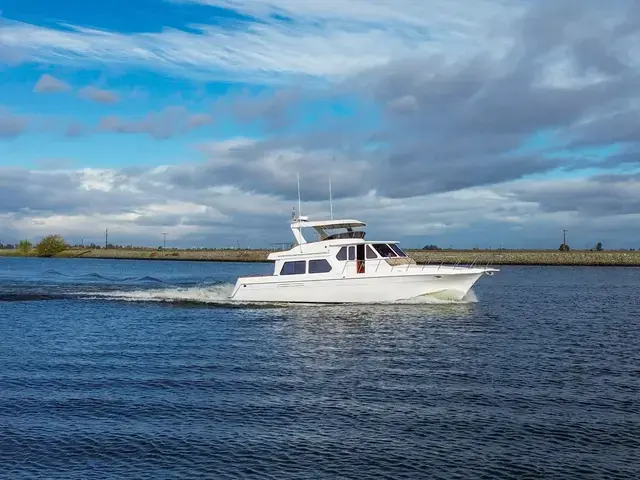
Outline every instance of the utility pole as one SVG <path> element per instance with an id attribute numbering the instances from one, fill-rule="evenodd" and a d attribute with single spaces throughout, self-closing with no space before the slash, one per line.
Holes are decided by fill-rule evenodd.
<path id="1" fill-rule="evenodd" d="M 108 242 L 108 228 L 106 228 L 105 231 L 105 249 L 107 248 Z"/>
<path id="2" fill-rule="evenodd" d="M 169 234 L 166 232 L 162 232 L 163 238 L 164 236 L 163 241 L 163 249 L 166 249 L 166 236 Z"/>

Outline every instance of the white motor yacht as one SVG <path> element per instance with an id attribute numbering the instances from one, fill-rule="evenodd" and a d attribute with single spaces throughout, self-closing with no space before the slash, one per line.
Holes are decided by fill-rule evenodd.
<path id="1" fill-rule="evenodd" d="M 268 260 L 275 262 L 273 274 L 239 277 L 230 298 L 236 301 L 256 302 L 341 303 L 375 303 L 408 300 L 423 296 L 443 293 L 449 298 L 462 300 L 474 284 L 485 274 L 493 274 L 498 269 L 469 266 L 419 265 L 399 247 L 399 241 L 365 241 L 366 231 L 356 229 L 367 226 L 363 222 L 351 219 L 320 221 L 309 221 L 307 217 L 296 217 L 294 213 L 293 222 L 290 226 L 296 243 L 289 250 L 269 253 Z M 307 241 L 301 231 L 305 228 L 313 228 L 317 234 L 317 240 Z M 328 232 L 336 229 L 342 230 L 335 233 Z"/>

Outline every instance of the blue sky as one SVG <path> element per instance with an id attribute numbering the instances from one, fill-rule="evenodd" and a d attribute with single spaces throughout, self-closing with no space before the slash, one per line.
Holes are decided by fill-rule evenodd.
<path id="1" fill-rule="evenodd" d="M 84 6 L 72 0 L 1 0 L 0 5 L 0 169 L 4 170 L 5 192 L 11 192 L 0 211 L 2 238 L 38 238 L 54 230 L 70 238 L 87 238 L 107 224 L 124 243 L 153 243 L 158 227 L 170 232 L 175 245 L 266 244 L 288 235 L 287 223 L 295 197 L 295 173 L 301 173 L 307 212 L 326 217 L 326 182 L 332 177 L 336 210 L 348 217 L 364 217 L 372 233 L 401 239 L 415 246 L 437 243 L 462 247 L 505 244 L 517 248 L 556 248 L 558 230 L 570 228 L 585 246 L 598 241 L 617 247 L 640 246 L 640 237 L 633 224 L 639 213 L 637 138 L 633 124 L 640 116 L 636 91 L 638 26 L 632 23 L 634 2 L 614 1 L 608 9 L 595 2 L 569 2 L 498 0 L 437 0 L 426 3 L 405 0 L 301 2 L 297 0 L 162 0 L 114 1 Z"/>

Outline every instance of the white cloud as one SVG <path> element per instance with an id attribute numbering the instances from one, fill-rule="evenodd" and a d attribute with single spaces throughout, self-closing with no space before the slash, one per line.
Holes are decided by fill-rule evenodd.
<path id="1" fill-rule="evenodd" d="M 307 1 L 293 0 L 244 0 L 240 3 L 236 0 L 172 0 L 181 3 L 193 3 L 213 6 L 233 10 L 243 14 L 254 16 L 266 21 L 275 21 L 274 15 L 285 16 L 299 23 L 311 23 L 319 21 L 328 21 L 349 24 L 379 24 L 397 27 L 418 27 L 429 28 L 437 36 L 441 34 L 463 36 L 481 32 L 485 23 L 494 20 L 496 16 L 504 15 L 506 11 L 517 11 L 522 7 L 516 2 L 508 0 L 433 0 L 426 2 L 411 0 L 311 0 Z"/>
<path id="2" fill-rule="evenodd" d="M 366 69 L 382 65 L 394 59 L 420 54 L 445 52 L 449 55 L 464 55 L 491 42 L 491 51 L 500 51 L 500 46 L 492 36 L 496 20 L 512 19 L 522 9 L 517 2 L 478 0 L 424 2 L 383 0 L 332 1 L 327 2 L 286 0 L 236 2 L 211 0 L 199 2 L 230 8 L 261 17 L 262 22 L 247 22 L 243 28 L 228 28 L 223 25 L 195 25 L 200 34 L 166 27 L 162 32 L 126 34 L 73 26 L 61 30 L 17 22 L 0 23 L 0 45 L 30 51 L 33 59 L 44 63 L 81 64 L 96 62 L 117 65 L 132 65 L 171 71 L 184 76 L 213 79 L 265 80 L 281 74 L 339 79 Z M 284 21 L 269 17 L 273 13 L 281 13 L 293 19 Z"/>
<path id="3" fill-rule="evenodd" d="M 581 240 L 580 249 L 591 242 L 605 240 L 609 246 L 617 239 L 622 247 L 632 239 L 619 233 L 632 231 L 639 216 L 637 206 L 640 202 L 640 178 L 610 177 L 565 180 L 524 180 L 402 199 L 387 198 L 373 190 L 361 195 L 333 200 L 334 217 L 359 218 L 368 224 L 368 238 L 393 239 L 416 238 L 418 242 L 465 246 L 504 244 L 519 247 L 554 247 L 548 243 L 561 228 L 569 228 Z M 59 233 L 73 241 L 97 241 L 107 227 L 118 243 L 156 244 L 159 230 L 169 232 L 173 245 L 219 245 L 250 238 L 252 247 L 267 246 L 272 242 L 290 240 L 288 224 L 295 201 L 259 192 L 243 190 L 231 184 L 199 187 L 167 188 L 172 183 L 167 169 L 157 168 L 128 175 L 122 170 L 92 169 L 31 172 L 44 188 L 55 190 L 66 176 L 77 179 L 76 187 L 69 187 L 64 194 L 80 203 L 75 209 L 67 205 L 64 211 L 47 211 L 49 204 L 28 204 L 23 211 L 0 215 L 2 226 L 0 232 L 15 231 L 19 236 L 33 239 L 51 233 Z M 330 218 L 328 199 L 309 201 L 303 200 L 303 213 L 314 219 Z M 88 210 L 83 206 L 101 201 L 101 208 Z M 24 190 L 29 191 L 29 182 L 23 182 Z M 42 196 L 49 197 L 46 190 L 41 190 Z"/>
<path id="4" fill-rule="evenodd" d="M 116 180 L 116 176 L 114 170 L 106 169 L 84 168 L 82 171 L 78 172 L 81 178 L 79 188 L 87 191 L 94 190 L 98 190 L 108 192 L 114 189 L 114 185 Z"/>

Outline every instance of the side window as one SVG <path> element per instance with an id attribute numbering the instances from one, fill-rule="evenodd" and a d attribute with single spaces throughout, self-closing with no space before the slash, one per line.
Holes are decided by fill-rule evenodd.
<path id="1" fill-rule="evenodd" d="M 396 257 L 398 256 L 388 245 L 384 244 L 374 244 L 373 246 L 375 249 L 380 255 L 380 256 L 385 258 Z"/>
<path id="2" fill-rule="evenodd" d="M 356 258 L 356 248 L 355 246 L 351 246 L 347 247 L 345 246 L 340 249 L 336 256 L 337 259 L 341 261 L 351 260 L 355 260 Z"/>
<path id="3" fill-rule="evenodd" d="M 323 259 L 317 260 L 309 260 L 309 273 L 326 273 L 330 272 L 332 268 L 330 264 L 327 260 Z"/>
<path id="4" fill-rule="evenodd" d="M 400 247 L 395 244 L 389 244 L 389 246 L 397 255 L 401 257 L 405 257 L 407 256 L 400 248 Z"/>
<path id="5" fill-rule="evenodd" d="M 377 258 L 377 256 L 370 246 L 368 244 L 366 247 L 366 258 L 369 259 L 373 259 Z"/>
<path id="6" fill-rule="evenodd" d="M 280 275 L 289 275 L 304 274 L 306 269 L 305 268 L 306 261 L 291 261 L 289 262 L 285 262 L 281 270 Z"/>

